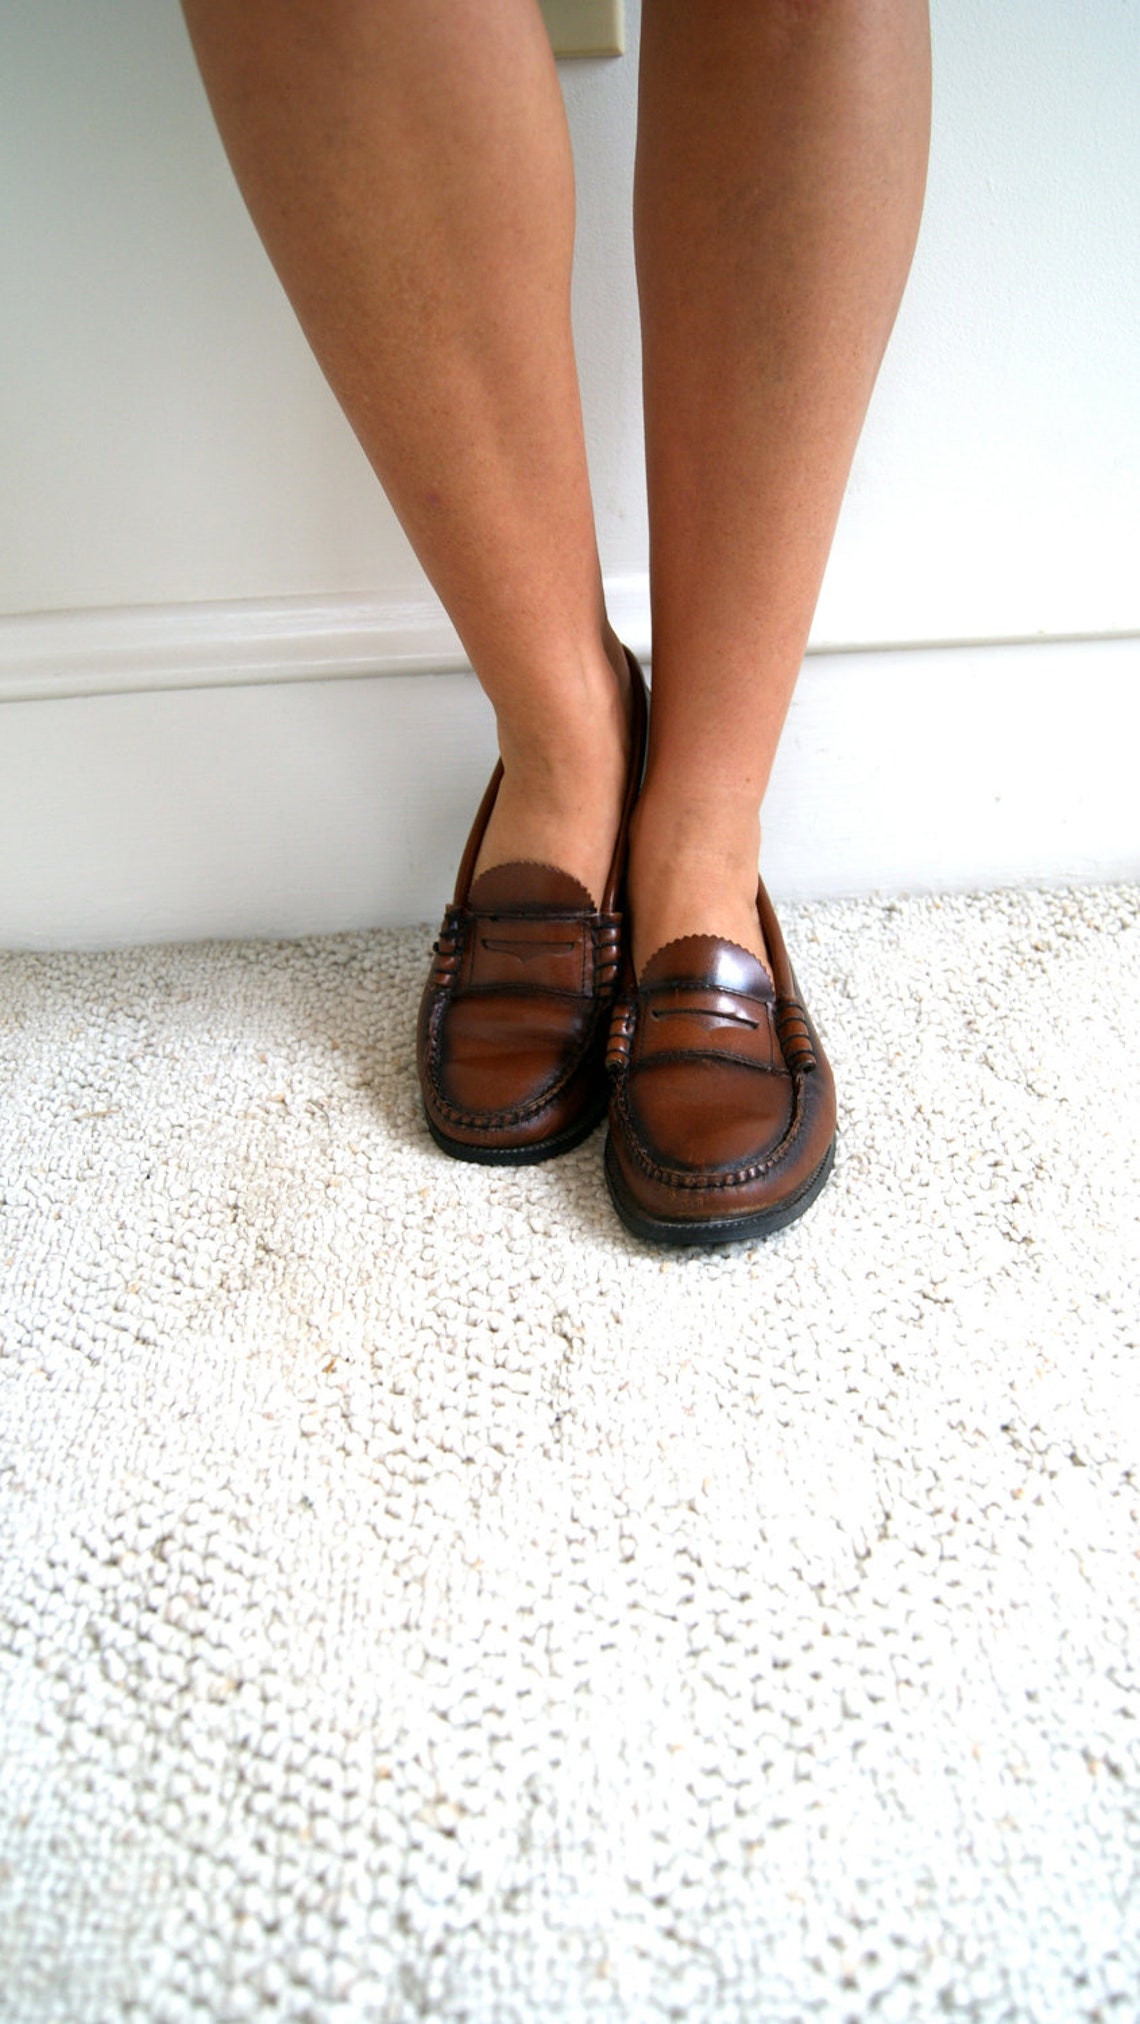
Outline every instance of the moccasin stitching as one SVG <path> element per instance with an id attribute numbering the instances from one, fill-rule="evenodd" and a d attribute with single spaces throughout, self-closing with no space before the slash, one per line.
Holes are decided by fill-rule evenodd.
<path id="1" fill-rule="evenodd" d="M 793 1114 L 786 1133 L 770 1156 L 763 1160 L 724 1172 L 704 1170 L 693 1171 L 661 1167 L 644 1149 L 629 1112 L 624 1088 L 619 1086 L 615 1093 L 615 1107 L 623 1127 L 622 1148 L 632 1154 L 636 1162 L 648 1176 L 662 1185 L 685 1192 L 725 1190 L 743 1187 L 770 1174 L 787 1161 L 803 1133 L 805 1118 L 802 1083 L 794 1078 L 794 1097 Z"/>
<path id="2" fill-rule="evenodd" d="M 588 1064 L 589 1043 L 579 1058 L 557 1081 L 546 1086 L 538 1095 L 521 1105 L 497 1111 L 487 1110 L 470 1111 L 456 1106 L 442 1094 L 438 1080 L 438 1063 L 434 1053 L 428 1060 L 427 1067 L 431 1077 L 431 1090 L 433 1102 L 440 1114 L 450 1122 L 472 1129 L 505 1129 L 513 1125 L 531 1122 L 541 1112 L 550 1108 Z M 591 1025 L 591 1041 L 596 1020 Z"/>
<path id="3" fill-rule="evenodd" d="M 630 1112 L 627 1093 L 632 1074 L 627 1054 L 615 1078 L 612 1097 L 617 1119 L 622 1127 L 622 1148 L 631 1154 L 642 1171 L 661 1185 L 685 1192 L 728 1190 L 745 1186 L 770 1174 L 787 1161 L 796 1148 L 805 1126 L 806 1111 L 804 1082 L 806 1070 L 787 1069 L 793 1088 L 793 1112 L 785 1135 L 767 1158 L 726 1171 L 688 1170 L 663 1167 L 644 1148 Z M 635 1005 L 631 1027 L 635 1029 L 637 1009 Z M 633 1035 L 632 1029 L 628 1049 L 632 1053 Z M 769 1072 L 755 1068 L 754 1073 Z"/>
<path id="4" fill-rule="evenodd" d="M 443 1095 L 440 1085 L 441 1053 L 440 1028 L 450 992 L 442 989 L 431 1012 L 425 1068 L 430 1081 L 433 1105 L 447 1121 L 473 1130 L 502 1129 L 530 1122 L 544 1110 L 550 1108 L 589 1063 L 589 1056 L 595 1045 L 598 1025 L 603 1018 L 608 1021 L 610 1006 L 608 997 L 596 994 L 586 1040 L 576 1060 L 555 1080 L 522 1105 L 496 1111 L 488 1110 L 471 1111 L 458 1107 Z"/>

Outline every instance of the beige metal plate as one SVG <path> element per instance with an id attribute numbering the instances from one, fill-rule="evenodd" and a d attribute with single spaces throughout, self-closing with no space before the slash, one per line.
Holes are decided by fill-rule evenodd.
<path id="1" fill-rule="evenodd" d="M 623 0 L 539 0 L 556 56 L 614 56 L 624 52 Z"/>

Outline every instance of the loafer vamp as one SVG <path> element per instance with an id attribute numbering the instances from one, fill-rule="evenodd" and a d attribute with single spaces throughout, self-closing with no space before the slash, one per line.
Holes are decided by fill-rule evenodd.
<path id="1" fill-rule="evenodd" d="M 606 1175 L 619 1216 L 636 1234 L 664 1243 L 722 1243 L 767 1234 L 800 1213 L 823 1184 L 830 1168 L 835 1130 L 834 1085 L 822 1049 L 801 1005 L 780 940 L 774 980 L 748 951 L 710 937 L 692 936 L 663 949 L 648 965 L 641 983 L 615 1010 L 608 1059 L 612 1080 Z M 764 923 L 770 949 L 779 934 L 772 917 Z"/>
<path id="2" fill-rule="evenodd" d="M 718 1176 L 769 1159 L 786 1136 L 794 1115 L 791 1078 L 753 1068 L 750 1064 L 694 1053 L 687 1057 L 654 1062 L 632 1077 L 627 1101 L 629 1124 L 634 1140 L 654 1167 L 685 1174 Z"/>
<path id="3" fill-rule="evenodd" d="M 517 988 L 456 994 L 442 1022 L 434 1063 L 434 1081 L 439 1098 L 460 1120 L 522 1119 L 528 1112 L 546 1108 L 569 1083 L 582 1063 L 598 1030 L 598 1008 L 592 998 Z"/>
<path id="4" fill-rule="evenodd" d="M 605 1109 L 603 1062 L 606 1031 L 620 956 L 621 916 L 596 911 L 578 882 L 556 868 L 521 864 L 496 868 L 474 883 L 470 905 L 449 910 L 420 1012 L 421 1083 L 429 1124 L 440 1142 L 471 1157 L 530 1157 L 572 1142 L 597 1122 Z"/>

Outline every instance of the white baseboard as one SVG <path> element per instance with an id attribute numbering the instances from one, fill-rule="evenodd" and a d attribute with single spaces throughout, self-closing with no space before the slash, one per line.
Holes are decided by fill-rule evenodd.
<path id="1" fill-rule="evenodd" d="M 0 946 L 44 949 L 219 936 L 286 936 L 436 918 L 447 895 L 469 820 L 495 754 L 491 716 L 449 627 L 431 603 L 296 602 L 123 614 L 67 614 L 0 621 Z M 810 653 L 793 703 L 764 812 L 766 876 L 777 898 L 967 889 L 1001 884 L 1085 882 L 1140 877 L 1140 833 L 1134 757 L 1140 746 L 1140 639 L 988 644 Z M 648 605 L 640 578 L 611 586 L 614 623 L 637 651 L 647 648 Z"/>
<path id="2" fill-rule="evenodd" d="M 469 665 L 454 629 L 437 600 L 428 596 L 395 598 L 363 595 L 286 598 L 96 610 L 48 612 L 0 617 L 0 702 L 47 701 L 89 696 L 467 671 Z M 645 653 L 649 643 L 648 579 L 642 574 L 607 579 L 607 606 L 613 623 L 635 653 Z"/>

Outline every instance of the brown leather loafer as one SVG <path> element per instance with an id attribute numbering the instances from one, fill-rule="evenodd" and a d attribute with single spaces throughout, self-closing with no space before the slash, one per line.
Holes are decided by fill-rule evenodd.
<path id="1" fill-rule="evenodd" d="M 607 1062 L 612 1081 L 605 1175 L 618 1216 L 636 1236 L 667 1245 L 717 1245 L 765 1237 L 801 1215 L 825 1185 L 834 1158 L 836 1115 L 832 1073 L 798 993 L 778 924 L 761 883 L 757 903 L 773 975 L 746 949 L 714 937 L 690 936 L 668 944 L 651 958 L 639 986 L 630 980 L 614 1009 Z"/>
<path id="2" fill-rule="evenodd" d="M 471 878 L 503 772 L 498 765 L 476 817 L 458 874 L 455 897 L 445 916 L 419 1013 L 417 1057 L 426 1120 L 434 1141 L 453 1157 L 489 1164 L 535 1164 L 577 1145 L 605 1115 L 608 1094 L 604 1063 L 608 1026 L 622 958 L 622 916 L 630 818 L 644 767 L 647 714 L 644 678 L 628 649 L 632 702 L 630 762 L 619 831 L 601 906 L 573 876 L 553 866 L 523 862 L 500 865 Z"/>

